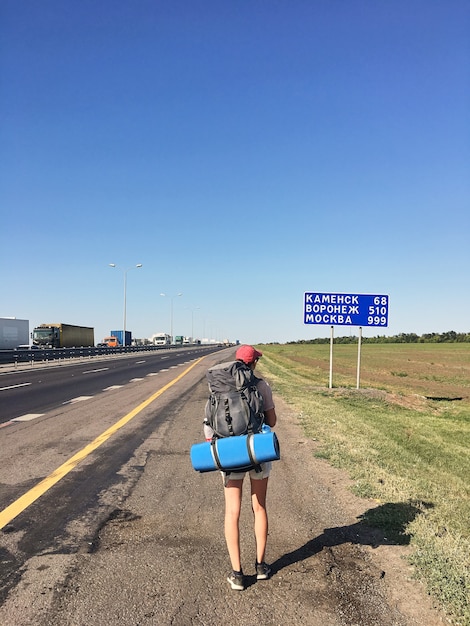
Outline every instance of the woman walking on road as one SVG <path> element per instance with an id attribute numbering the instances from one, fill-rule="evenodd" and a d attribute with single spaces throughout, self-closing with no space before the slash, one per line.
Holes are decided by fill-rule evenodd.
<path id="1" fill-rule="evenodd" d="M 233 572 L 227 579 L 233 590 L 243 590 L 245 586 L 244 576 L 241 563 L 239 526 L 239 522 L 241 510 L 243 482 L 246 472 L 222 472 L 224 479 L 225 511 L 224 529 L 226 542 Z M 269 579 L 271 570 L 265 561 L 265 555 L 268 532 L 268 518 L 266 506 L 266 499 L 268 480 L 271 469 L 271 462 L 261 464 L 261 471 L 249 470 L 251 490 L 251 501 L 254 518 L 254 529 L 256 544 L 256 560 L 255 565 L 257 580 Z M 270 427 L 275 427 L 277 418 L 271 389 L 267 382 L 262 379 L 258 379 L 257 388 L 263 399 L 264 422 Z M 254 371 L 258 360 L 262 356 L 261 352 L 248 345 L 243 345 L 236 351 L 236 359 L 242 361 Z"/>

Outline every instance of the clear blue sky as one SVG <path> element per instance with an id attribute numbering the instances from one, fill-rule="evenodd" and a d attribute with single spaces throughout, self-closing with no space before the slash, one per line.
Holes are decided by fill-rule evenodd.
<path id="1" fill-rule="evenodd" d="M 30 320 L 30 328 L 47 321 L 93 326 L 97 342 L 111 330 L 122 328 L 124 271 L 140 262 L 144 267 L 127 271 L 127 326 L 137 338 L 170 329 L 171 296 L 184 293 L 173 300 L 173 334 L 202 335 L 254 343 L 329 336 L 329 327 L 302 324 L 304 291 L 390 295 L 389 327 L 364 329 L 364 336 L 417 332 L 470 331 L 470 5 L 467 0 L 249 0 L 79 0 L 2 0 L 0 7 L 0 281 L 0 315 Z M 356 334 L 358 328 L 336 327 L 335 335 Z"/>

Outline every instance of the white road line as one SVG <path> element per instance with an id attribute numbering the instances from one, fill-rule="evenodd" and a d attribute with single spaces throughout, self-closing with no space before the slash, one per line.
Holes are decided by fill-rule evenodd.
<path id="1" fill-rule="evenodd" d="M 43 414 L 25 414 L 25 415 L 17 417 L 18 418 L 12 418 L 11 422 L 27 422 L 42 416 Z"/>
<path id="2" fill-rule="evenodd" d="M 10 425 L 17 422 L 28 422 L 44 415 L 45 414 L 25 414 L 2 424 L 0 424 L 0 428 Z M 63 405 L 72 404 L 90 399 L 94 396 L 80 396 L 62 403 Z M 28 386 L 33 383 L 23 383 L 16 385 L 0 388 L 0 391 Z M 177 365 L 171 367 L 168 369 L 163 369 L 159 372 L 153 372 L 146 375 L 147 377 L 151 376 L 155 376 L 162 372 L 168 371 L 177 367 Z M 108 370 L 110 368 L 99 368 L 101 369 L 89 370 L 81 373 L 85 374 Z M 123 387 L 123 385 L 113 385 L 102 390 L 107 391 L 118 389 Z M 132 382 L 136 382 L 144 380 L 144 378 L 134 378 L 129 381 Z M 140 361 L 140 363 L 144 363 L 146 361 Z M 167 356 L 162 358 L 168 358 Z"/>
<path id="3" fill-rule="evenodd" d="M 29 383 L 24 383 L 0 388 L 0 392 L 1 391 L 18 388 L 30 385 L 33 384 L 28 382 Z"/>
<path id="4" fill-rule="evenodd" d="M 94 396 L 79 396 L 81 397 L 77 397 L 65 402 L 63 402 L 64 406 L 66 404 L 71 404 L 76 403 L 87 400 L 92 398 Z"/>
<path id="5" fill-rule="evenodd" d="M 139 364 L 147 362 L 144 360 L 139 361 L 135 362 L 135 364 Z"/>

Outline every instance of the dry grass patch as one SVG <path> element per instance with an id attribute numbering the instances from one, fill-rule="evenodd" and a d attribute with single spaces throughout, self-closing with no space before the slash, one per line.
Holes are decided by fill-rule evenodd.
<path id="1" fill-rule="evenodd" d="M 470 347 L 464 345 L 416 344 L 403 346 L 399 344 L 373 344 L 364 349 L 361 380 L 366 389 L 355 390 L 357 347 L 348 344 L 335 348 L 334 389 L 328 390 L 329 346 L 308 345 L 264 346 L 260 368 L 277 392 L 297 410 L 306 434 L 321 443 L 319 454 L 333 464 L 346 470 L 354 481 L 354 490 L 358 495 L 372 497 L 394 506 L 381 511 L 413 510 L 420 512 L 401 526 L 400 537 L 407 536 L 413 549 L 411 558 L 420 577 L 427 583 L 430 593 L 439 600 L 457 624 L 470 624 L 470 404 Z M 394 520 L 381 519 L 393 535 Z"/>

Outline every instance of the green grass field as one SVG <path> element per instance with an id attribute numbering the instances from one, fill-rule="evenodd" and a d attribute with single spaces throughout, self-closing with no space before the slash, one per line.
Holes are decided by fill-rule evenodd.
<path id="1" fill-rule="evenodd" d="M 419 577 L 426 583 L 429 593 L 441 603 L 455 624 L 470 625 L 470 344 L 362 344 L 360 388 L 356 389 L 357 345 L 335 345 L 333 351 L 333 386 L 329 389 L 330 345 L 260 345 L 264 355 L 259 364 L 260 371 L 270 382 L 274 391 L 282 396 L 298 414 L 306 435 L 320 442 L 318 454 L 336 466 L 345 469 L 354 481 L 355 494 L 376 499 L 382 504 L 377 515 L 371 513 L 366 521 L 382 528 L 387 537 L 399 543 L 410 543 L 412 548 L 410 559 Z"/>

